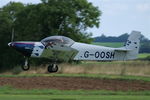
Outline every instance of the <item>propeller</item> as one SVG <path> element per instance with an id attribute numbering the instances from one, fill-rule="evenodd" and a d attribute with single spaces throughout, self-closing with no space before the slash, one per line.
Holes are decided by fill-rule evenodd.
<path id="1" fill-rule="evenodd" d="M 14 28 L 12 28 L 11 40 L 12 43 L 14 40 Z"/>
<path id="2" fill-rule="evenodd" d="M 11 17 L 12 19 L 12 31 L 11 38 L 11 42 L 15 41 L 14 40 L 15 31 L 14 30 L 14 23 L 16 19 L 14 15 L 15 12 L 13 11 L 9 12 L 13 15 Z"/>
<path id="3" fill-rule="evenodd" d="M 13 40 L 14 42 L 14 28 L 12 29 L 11 40 L 8 44 L 8 46 L 12 46 Z"/>

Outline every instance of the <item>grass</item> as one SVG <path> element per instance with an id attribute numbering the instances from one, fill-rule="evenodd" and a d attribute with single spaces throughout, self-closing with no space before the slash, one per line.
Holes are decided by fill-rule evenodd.
<path id="1" fill-rule="evenodd" d="M 105 62 L 99 62 L 90 61 L 86 62 L 82 62 L 81 64 L 74 64 L 76 65 L 69 64 L 59 65 L 62 66 L 61 71 L 60 69 L 60 73 L 68 73 L 73 74 L 71 73 L 78 74 L 83 74 L 81 73 L 90 74 L 100 74 L 113 75 L 130 76 L 150 76 L 150 66 L 149 68 L 150 62 L 148 61 L 121 61 Z"/>
<path id="2" fill-rule="evenodd" d="M 138 55 L 138 58 L 143 59 L 141 58 L 145 58 L 149 56 L 150 56 L 150 53 L 142 53 Z"/>
<path id="3" fill-rule="evenodd" d="M 3 100 L 101 100 L 99 99 L 106 100 L 142 100 L 149 100 L 150 98 L 150 91 L 128 91 L 124 92 L 120 91 L 114 91 L 96 90 L 93 91 L 87 90 L 54 90 L 45 89 L 41 90 L 26 90 L 16 89 L 9 86 L 2 86 L 4 87 L 0 87 L 0 99 Z"/>
<path id="4" fill-rule="evenodd" d="M 94 42 L 91 44 L 97 45 L 110 47 L 117 47 L 115 48 L 120 47 L 121 47 L 125 44 L 124 43 L 120 42 L 112 42 L 114 43 L 108 42 Z"/>
<path id="5" fill-rule="evenodd" d="M 96 62 L 89 61 L 87 62 L 83 61 L 82 63 L 78 64 L 62 64 L 58 65 L 60 66 L 58 73 L 54 74 L 47 74 L 47 67 L 42 66 L 38 68 L 36 67 L 30 67 L 32 68 L 28 71 L 22 71 L 20 67 L 16 67 L 21 70 L 20 71 L 19 74 L 13 75 L 13 71 L 9 72 L 6 72 L 0 75 L 0 77 L 26 77 L 43 76 L 56 76 L 73 77 L 80 77 L 105 78 L 109 78 L 114 79 L 112 78 L 124 79 L 129 80 L 127 79 L 134 80 L 140 80 L 149 81 L 150 79 L 150 66 L 149 68 L 150 62 L 148 61 L 122 61 L 104 62 Z"/>
<path id="6" fill-rule="evenodd" d="M 150 98 L 149 96 L 123 96 L 109 95 L 110 96 L 105 95 L 101 96 L 99 95 L 95 95 L 91 96 L 87 95 L 83 96 L 79 95 L 72 95 L 74 96 L 70 95 L 62 95 L 64 96 L 60 95 L 8 95 L 10 96 L 6 95 L 0 95 L 1 100 L 13 100 L 11 99 L 16 100 L 149 100 Z"/>
<path id="7" fill-rule="evenodd" d="M 115 91 L 97 90 L 92 90 L 94 91 L 86 90 L 55 90 L 43 89 L 37 90 L 39 89 L 31 90 L 26 90 L 16 89 L 9 86 L 2 86 L 4 87 L 0 87 L 0 99 L 3 100 L 13 100 L 11 99 L 18 100 L 100 100 L 98 99 L 107 100 L 136 100 L 141 100 L 141 99 L 145 100 L 149 100 L 150 98 L 150 91 L 128 91 L 124 92 L 120 91 Z"/>
<path id="8" fill-rule="evenodd" d="M 131 81 L 134 80 L 138 80 L 150 82 L 150 77 L 136 76 L 122 75 L 123 76 L 119 75 L 112 75 L 98 74 L 62 74 L 57 73 L 53 74 L 31 74 L 25 75 L 27 74 L 12 75 L 0 75 L 0 77 L 39 77 L 43 76 L 44 78 L 44 76 L 51 77 L 77 77 L 92 78 L 107 79 L 125 80 Z"/>
<path id="9" fill-rule="evenodd" d="M 100 90 L 59 90 L 43 89 L 38 89 L 28 90 L 20 89 L 16 89 L 10 86 L 1 86 L 0 89 L 0 96 L 1 94 L 14 95 L 143 95 L 148 96 L 150 95 L 150 91 L 116 91 Z"/>

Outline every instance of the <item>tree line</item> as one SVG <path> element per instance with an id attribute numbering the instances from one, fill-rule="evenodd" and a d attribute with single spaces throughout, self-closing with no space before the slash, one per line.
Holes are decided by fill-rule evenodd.
<path id="1" fill-rule="evenodd" d="M 105 36 L 103 33 L 101 36 L 97 37 L 94 38 L 94 42 L 126 42 L 128 37 L 129 37 L 129 34 L 127 33 L 125 33 L 121 35 L 117 37 L 118 36 Z M 139 52 L 142 53 L 150 53 L 150 40 L 143 35 L 142 35 L 141 40 L 141 42 L 140 45 L 141 43 L 140 50 Z"/>

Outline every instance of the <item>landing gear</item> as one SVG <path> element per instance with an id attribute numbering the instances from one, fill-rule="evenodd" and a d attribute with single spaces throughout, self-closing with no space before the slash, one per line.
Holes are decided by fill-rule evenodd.
<path id="1" fill-rule="evenodd" d="M 25 60 L 22 64 L 21 68 L 23 69 L 21 70 L 28 71 L 30 68 L 29 58 L 25 58 Z"/>
<path id="2" fill-rule="evenodd" d="M 47 69 L 49 71 L 47 72 L 53 73 L 58 71 L 58 66 L 55 64 L 50 64 Z"/>
<path id="3" fill-rule="evenodd" d="M 50 64 L 47 69 L 49 71 L 47 72 L 54 73 L 58 71 L 58 65 L 56 64 L 57 60 L 57 54 L 59 54 L 55 51 L 53 51 L 53 56 L 54 54 L 55 59 L 53 59 L 53 64 Z"/>
<path id="4" fill-rule="evenodd" d="M 25 57 L 25 61 L 23 62 L 21 66 L 22 70 L 27 71 L 30 69 L 29 57 Z M 50 64 L 47 69 L 49 71 L 47 72 L 54 73 L 58 71 L 58 65 L 55 63 L 51 64 Z"/>

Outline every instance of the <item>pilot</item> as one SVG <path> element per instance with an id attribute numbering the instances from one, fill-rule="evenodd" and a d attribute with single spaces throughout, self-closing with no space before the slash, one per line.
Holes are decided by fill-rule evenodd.
<path id="1" fill-rule="evenodd" d="M 51 46 L 55 43 L 51 42 L 48 42 L 46 46 L 45 45 L 46 50 L 48 46 L 52 47 L 53 49 L 53 46 Z"/>

